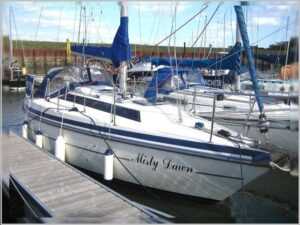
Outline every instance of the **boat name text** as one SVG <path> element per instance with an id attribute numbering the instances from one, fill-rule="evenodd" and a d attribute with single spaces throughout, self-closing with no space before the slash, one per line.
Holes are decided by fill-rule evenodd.
<path id="1" fill-rule="evenodd" d="M 171 159 L 163 159 L 161 162 L 162 168 L 164 169 L 182 172 L 191 173 L 193 172 L 193 168 L 191 167 L 186 166 L 180 163 L 178 163 Z M 140 152 L 136 158 L 136 162 L 139 164 L 142 164 L 151 167 L 153 171 L 156 171 L 160 163 L 160 161 L 154 158 L 156 157 L 152 156 L 148 156 Z"/>

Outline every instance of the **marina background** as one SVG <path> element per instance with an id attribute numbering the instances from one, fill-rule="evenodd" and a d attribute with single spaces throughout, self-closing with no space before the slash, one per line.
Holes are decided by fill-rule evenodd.
<path id="1" fill-rule="evenodd" d="M 58 66 L 63 66 L 67 64 L 66 42 L 33 41 L 24 40 L 13 40 L 13 55 L 23 68 L 25 66 L 28 74 L 38 74 L 45 75 L 50 68 Z M 275 43 L 266 48 L 256 46 L 252 46 L 255 59 L 255 64 L 258 70 L 263 71 L 270 71 L 280 73 L 281 68 L 285 65 L 287 47 L 288 43 L 287 41 Z M 167 57 L 169 55 L 167 46 L 161 46 L 157 47 L 148 45 L 131 44 L 132 57 L 154 56 Z M 183 45 L 176 48 L 177 57 L 182 58 L 200 58 L 208 54 L 210 48 L 206 47 L 194 47 L 196 48 L 185 47 L 183 42 Z M 287 58 L 287 63 L 290 64 L 298 62 L 298 58 L 299 54 L 298 49 L 298 37 L 292 37 L 289 42 L 289 54 Z M 8 65 L 9 47 L 9 42 L 8 37 L 3 37 L 3 45 L 4 57 L 3 65 Z M 229 51 L 227 50 L 233 46 L 229 46 L 226 48 L 220 48 L 212 47 L 209 58 L 216 58 L 219 52 Z M 80 57 L 76 55 L 72 55 L 72 62 L 75 63 L 80 61 Z M 247 61 L 244 51 L 241 58 L 242 65 L 246 65 Z M 275 56 L 276 60 L 271 63 L 270 60 L 265 60 L 271 56 Z M 8 68 L 4 68 L 6 72 L 4 78 L 4 79 L 8 79 Z M 174 48 L 171 48 L 171 55 L 173 55 Z M 108 46 L 108 44 L 101 44 L 101 46 Z"/>

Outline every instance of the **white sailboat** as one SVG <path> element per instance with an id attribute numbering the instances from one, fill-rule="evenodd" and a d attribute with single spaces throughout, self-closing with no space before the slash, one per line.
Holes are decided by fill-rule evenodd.
<path id="1" fill-rule="evenodd" d="M 223 200 L 237 191 L 244 185 L 264 174 L 270 169 L 270 165 L 282 159 L 265 151 L 254 148 L 251 141 L 224 127 L 201 118 L 196 118 L 183 111 L 179 121 L 177 111 L 177 107 L 163 102 L 154 104 L 149 99 L 128 95 L 126 83 L 126 62 L 130 57 L 130 51 L 127 31 L 128 21 L 126 4 L 122 2 L 121 7 L 121 23 L 111 48 L 102 49 L 98 54 L 102 57 L 105 53 L 109 54 L 114 65 L 120 65 L 120 88 L 117 93 L 115 86 L 111 86 L 103 71 L 92 70 L 73 66 L 65 68 L 55 68 L 49 71 L 40 87 L 36 92 L 32 91 L 33 78 L 28 77 L 27 96 L 25 102 L 28 119 L 25 124 L 28 132 L 28 137 L 47 150 L 54 151 L 57 157 L 81 168 L 101 174 L 107 179 L 114 178 L 144 186 L 181 194 L 217 200 Z M 85 45 L 85 51 L 87 55 L 92 51 Z M 231 133 L 227 137 L 221 135 L 222 131 Z M 153 91 L 151 85 L 148 90 Z"/>
<path id="2" fill-rule="evenodd" d="M 23 76 L 22 78 L 22 74 L 25 73 L 25 68 L 23 71 L 21 68 L 18 62 L 14 59 L 13 52 L 13 39 L 12 26 L 14 21 L 13 20 L 14 18 L 13 9 L 10 5 L 9 10 L 9 16 L 8 20 L 9 24 L 9 53 L 8 62 L 9 78 L 8 80 L 4 80 L 3 83 L 4 86 L 7 86 L 10 91 L 24 91 L 25 89 L 25 80 Z"/>

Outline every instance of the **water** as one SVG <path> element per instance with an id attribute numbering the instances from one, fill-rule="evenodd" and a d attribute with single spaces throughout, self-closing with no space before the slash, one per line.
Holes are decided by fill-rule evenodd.
<path id="1" fill-rule="evenodd" d="M 106 184 L 116 191 L 132 200 L 176 217 L 171 222 L 182 223 L 231 223 L 235 222 L 242 223 L 298 223 L 298 179 L 282 172 L 273 170 L 253 182 L 249 184 L 240 191 L 224 201 L 218 202 L 205 200 L 198 198 L 194 198 L 146 188 L 115 180 L 109 183 L 103 181 L 101 176 L 84 171 L 99 181 Z M 21 130 L 21 125 L 25 117 L 23 109 L 23 103 L 24 93 L 11 92 L 3 91 L 3 98 L 2 102 L 3 110 L 3 131 L 6 132 L 10 129 L 20 134 Z"/>

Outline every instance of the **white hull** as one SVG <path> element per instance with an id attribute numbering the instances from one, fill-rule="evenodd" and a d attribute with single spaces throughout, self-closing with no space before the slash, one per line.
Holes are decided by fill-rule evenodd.
<path id="1" fill-rule="evenodd" d="M 171 149 L 167 150 L 138 145 L 124 143 L 114 140 L 108 140 L 115 153 L 121 161 L 139 181 L 145 186 L 167 191 L 199 197 L 217 200 L 223 200 L 237 191 L 242 187 L 242 183 L 246 184 L 257 177 L 262 175 L 268 171 L 268 167 L 236 163 L 224 160 L 218 160 L 187 154 L 176 152 Z M 103 174 L 103 155 L 107 148 L 102 138 L 93 134 L 78 132 L 78 130 L 67 129 L 63 129 L 63 133 L 66 143 L 66 161 L 76 166 L 99 174 Z M 52 152 L 54 152 L 55 140 L 59 133 L 59 127 L 46 123 L 41 122 L 41 128 L 44 138 L 44 148 Z M 114 161 L 114 178 L 137 184 L 137 182 L 119 162 L 115 156 Z M 29 136 L 33 141 L 35 138 L 34 131 L 38 130 L 39 125 L 39 121 L 33 120 L 30 123 L 30 131 Z"/>

